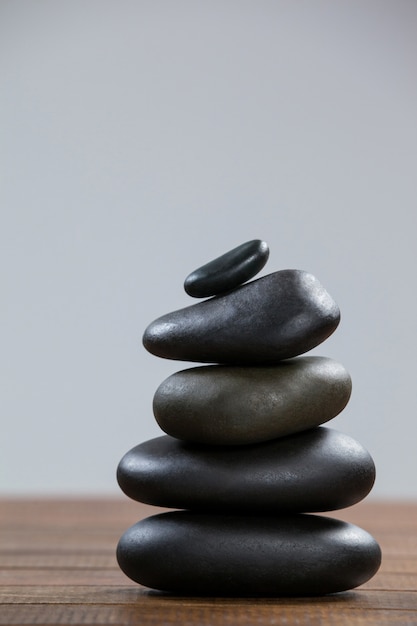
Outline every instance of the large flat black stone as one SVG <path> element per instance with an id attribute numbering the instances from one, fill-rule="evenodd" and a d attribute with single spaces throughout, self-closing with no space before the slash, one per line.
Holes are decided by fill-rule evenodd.
<path id="1" fill-rule="evenodd" d="M 306 512 L 327 511 L 347 507 L 363 499 L 372 488 L 375 477 L 374 463 L 368 452 L 350 436 L 324 426 L 301 433 L 255 445 L 234 447 L 216 447 L 185 443 L 168 436 L 163 436 L 140 444 L 127 453 L 120 462 L 117 475 L 120 488 L 132 499 L 163 507 L 254 513 Z"/>
<path id="2" fill-rule="evenodd" d="M 147 350 L 160 357 L 194 362 L 252 364 L 265 364 L 272 363 L 304 353 L 321 343 L 333 332 L 339 323 L 340 313 L 337 305 L 315 277 L 301 270 L 282 270 L 245 284 L 230 292 L 165 315 L 156 320 L 147 327 L 142 339 Z"/>
<path id="3" fill-rule="evenodd" d="M 126 531 L 120 540 L 117 551 L 118 562 L 125 574 L 138 583 L 155 589 L 184 594 L 247 596 L 256 595 L 286 596 L 320 595 L 342 591 L 361 585 L 373 576 L 379 568 L 381 555 L 377 542 L 365 531 L 351 524 L 323 517 L 299 515 L 284 517 L 219 516 L 189 512 L 171 512 L 145 519 Z"/>

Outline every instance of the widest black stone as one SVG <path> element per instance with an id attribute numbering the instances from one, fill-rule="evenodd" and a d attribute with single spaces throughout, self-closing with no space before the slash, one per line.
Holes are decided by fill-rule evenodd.
<path id="1" fill-rule="evenodd" d="M 202 298 L 219 294 L 232 289 L 247 281 L 258 273 L 265 265 L 269 256 L 269 248 L 265 241 L 258 240 L 252 240 L 242 244 L 190 273 L 185 280 L 184 285 L 185 291 L 193 297 Z"/>
<path id="2" fill-rule="evenodd" d="M 166 435 L 143 443 L 130 450 L 120 461 L 117 476 L 120 487 L 132 499 L 162 507 L 214 511 L 258 513 L 307 512 L 328 511 L 347 507 L 363 499 L 372 488 L 375 477 L 375 468 L 372 458 L 362 445 L 349 436 L 332 429 L 321 427 L 301 433 L 251 446 L 218 447 L 184 443 Z"/>
<path id="3" fill-rule="evenodd" d="M 145 331 L 143 338 L 144 347 L 150 352 L 164 358 L 207 363 L 264 364 L 272 363 L 304 353 L 321 343 L 336 329 L 340 319 L 339 308 L 318 280 L 309 273 L 299 270 L 282 270 L 245 284 L 230 292 L 165 315 L 151 323 Z"/>
<path id="4" fill-rule="evenodd" d="M 315 427 L 335 417 L 347 404 L 351 391 L 351 379 L 345 368 L 337 362 L 329 358 L 314 356 L 306 356 L 283 361 L 275 365 L 254 367 L 246 366 L 216 365 L 197 367 L 177 372 L 162 382 L 155 394 L 153 403 L 154 415 L 162 430 L 176 438 L 202 443 L 220 445 L 239 445 L 261 442 Z"/>
<path id="5" fill-rule="evenodd" d="M 359 527 L 337 520 L 316 516 L 298 515 L 277 517 L 221 516 L 180 511 L 162 514 L 143 520 L 125 532 L 120 540 L 117 550 L 117 557 L 120 567 L 128 577 L 141 584 L 155 589 L 185 594 L 247 596 L 256 595 L 287 596 L 320 595 L 347 590 L 362 584 L 371 578 L 379 568 L 381 557 L 380 549 L 373 537 Z"/>

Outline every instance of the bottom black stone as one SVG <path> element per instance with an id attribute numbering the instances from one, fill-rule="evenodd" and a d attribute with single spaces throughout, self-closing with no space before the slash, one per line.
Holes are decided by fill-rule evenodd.
<path id="1" fill-rule="evenodd" d="M 182 594 L 245 596 L 256 595 L 283 596 L 323 595 L 354 588 L 370 579 L 378 570 L 381 559 L 381 552 L 378 544 L 369 533 L 354 525 L 330 518 L 311 515 L 265 516 L 212 515 L 186 511 L 177 511 L 158 515 L 145 519 L 128 529 L 119 541 L 117 556 L 120 567 L 128 577 L 141 584 L 155 589 Z"/>

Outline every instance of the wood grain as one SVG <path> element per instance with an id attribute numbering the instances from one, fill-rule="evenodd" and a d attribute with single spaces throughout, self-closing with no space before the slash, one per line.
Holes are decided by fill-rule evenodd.
<path id="1" fill-rule="evenodd" d="M 120 498 L 106 499 L 83 498 L 63 500 L 3 499 L 0 503 L 0 624 L 138 624 L 145 626 L 266 625 L 397 626 L 417 626 L 417 503 L 364 502 L 359 505 L 328 515 L 356 523 L 372 533 L 383 549 L 383 562 L 377 575 L 360 588 L 349 592 L 316 598 L 212 598 L 180 597 L 156 592 L 137 585 L 125 577 L 118 567 L 115 557 L 115 547 L 122 532 L 137 520 L 162 510 Z"/>

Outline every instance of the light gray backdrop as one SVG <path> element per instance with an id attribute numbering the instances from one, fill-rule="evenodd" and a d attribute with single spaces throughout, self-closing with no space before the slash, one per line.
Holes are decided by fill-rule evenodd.
<path id="1" fill-rule="evenodd" d="M 119 458 L 136 443 L 160 434 L 150 409 L 154 390 L 167 375 L 188 365 L 156 359 L 141 347 L 141 333 L 153 318 L 192 302 L 182 289 L 184 277 L 194 268 L 246 240 L 263 237 L 271 247 L 270 260 L 263 273 L 285 268 L 302 268 L 316 274 L 340 305 L 343 320 L 335 334 L 313 352 L 341 360 L 353 377 L 353 396 L 347 408 L 331 425 L 354 436 L 371 451 L 379 471 L 374 496 L 416 498 L 416 322 L 417 4 L 414 0 L 276 1 L 19 1 L 2 1 L 0 5 L 1 139 L 1 310 L 0 333 L 1 386 L 0 491 L 4 493 L 116 493 L 115 470 Z"/>

